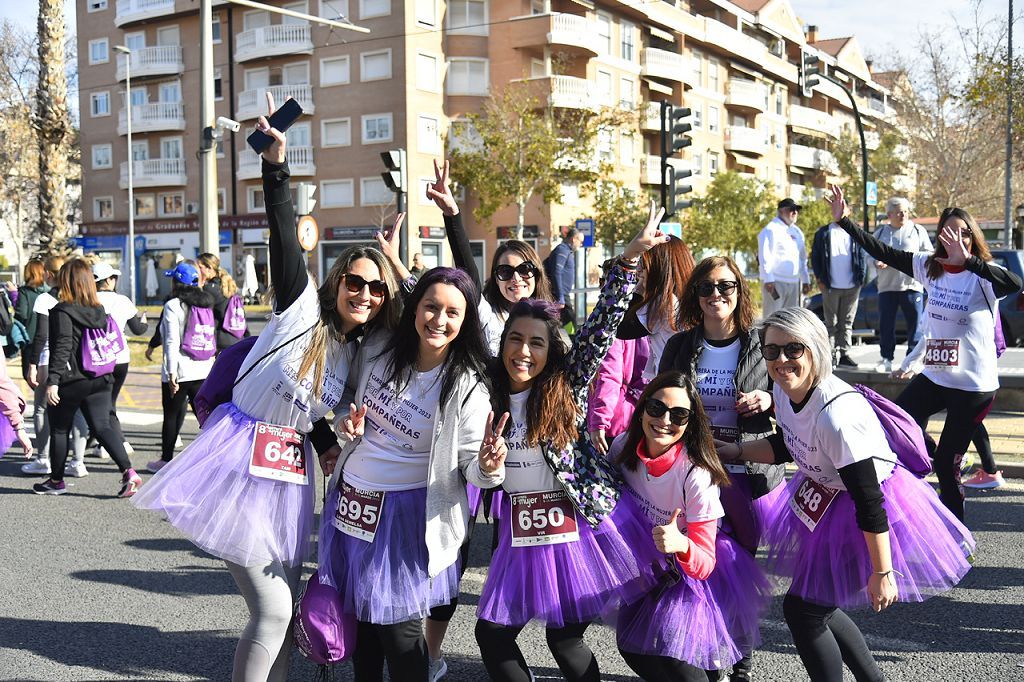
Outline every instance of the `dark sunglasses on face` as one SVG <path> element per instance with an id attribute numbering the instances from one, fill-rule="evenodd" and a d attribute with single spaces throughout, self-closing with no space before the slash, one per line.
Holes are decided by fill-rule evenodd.
<path id="1" fill-rule="evenodd" d="M 512 279 L 514 274 L 518 274 L 523 279 L 530 279 L 535 275 L 536 269 L 534 265 L 528 262 L 524 262 L 514 267 L 507 264 L 503 264 L 496 266 L 494 271 L 496 279 L 500 281 L 508 281 Z"/>
<path id="2" fill-rule="evenodd" d="M 387 287 L 385 282 L 381 280 L 367 280 L 358 275 L 346 272 L 343 276 L 346 289 L 353 294 L 357 294 L 361 292 L 364 287 L 368 287 L 370 295 L 375 298 L 383 298 L 387 292 Z"/>
<path id="3" fill-rule="evenodd" d="M 716 289 L 720 295 L 726 296 L 734 292 L 738 286 L 738 282 L 734 281 L 724 280 L 716 283 L 705 281 L 696 285 L 695 290 L 700 298 L 710 297 Z"/>
<path id="4" fill-rule="evenodd" d="M 803 344 L 798 342 L 792 342 L 781 346 L 774 344 L 766 344 L 761 347 L 761 352 L 764 359 L 771 361 L 777 360 L 780 356 L 780 353 L 784 352 L 787 359 L 794 360 L 800 358 L 804 353 L 807 347 Z"/>
<path id="5" fill-rule="evenodd" d="M 645 402 L 644 409 L 647 415 L 656 419 L 661 418 L 667 411 L 669 414 L 669 419 L 672 424 L 679 426 L 686 424 L 692 412 L 690 409 L 682 407 L 672 407 L 670 408 L 661 401 L 654 398 L 650 398 Z"/>

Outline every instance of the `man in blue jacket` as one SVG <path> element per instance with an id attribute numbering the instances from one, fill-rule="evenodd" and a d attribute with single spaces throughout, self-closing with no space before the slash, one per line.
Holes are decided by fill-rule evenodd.
<path id="1" fill-rule="evenodd" d="M 851 239 L 843 229 L 833 222 L 818 229 L 814 235 L 811 253 L 811 266 L 822 294 L 824 321 L 833 344 L 833 350 L 837 354 L 836 365 L 842 367 L 856 368 L 858 364 L 847 355 L 852 341 L 852 330 L 858 304 L 860 290 L 865 280 L 867 269 L 867 260 L 865 254 Z"/>
<path id="2" fill-rule="evenodd" d="M 569 229 L 563 241 L 557 245 L 543 263 L 546 274 L 551 284 L 552 292 L 555 301 L 561 303 L 570 302 L 569 293 L 575 286 L 575 251 L 582 245 L 584 238 L 583 234 L 574 229 Z"/>

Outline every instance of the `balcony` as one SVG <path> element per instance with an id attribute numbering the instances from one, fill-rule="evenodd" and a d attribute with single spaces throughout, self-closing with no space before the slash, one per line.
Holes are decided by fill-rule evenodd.
<path id="1" fill-rule="evenodd" d="M 761 130 L 739 126 L 726 126 L 725 131 L 725 142 L 724 146 L 727 151 L 757 155 L 759 156 L 767 153 L 769 144 L 766 134 Z"/>
<path id="2" fill-rule="evenodd" d="M 595 84 L 587 79 L 562 75 L 551 75 L 510 81 L 525 89 L 524 95 L 535 98 L 541 106 L 547 105 L 557 108 L 580 109 L 591 110 L 596 108 L 596 101 L 593 93 Z"/>
<path id="3" fill-rule="evenodd" d="M 661 157 L 658 155 L 647 155 L 641 157 L 640 179 L 642 184 L 655 185 L 659 185 L 662 183 L 661 172 Z M 691 162 L 676 158 L 669 159 L 669 164 L 678 170 L 692 169 Z"/>
<path id="4" fill-rule="evenodd" d="M 117 0 L 116 6 L 115 25 L 119 27 L 126 24 L 173 13 L 175 6 L 174 0 Z"/>
<path id="5" fill-rule="evenodd" d="M 728 91 L 726 99 L 726 106 L 762 113 L 766 112 L 768 108 L 768 89 L 764 84 L 749 81 L 730 79 L 728 86 Z"/>
<path id="6" fill-rule="evenodd" d="M 692 67 L 681 54 L 656 48 L 646 47 L 641 52 L 641 76 L 669 80 L 694 86 Z"/>
<path id="7" fill-rule="evenodd" d="M 790 165 L 799 168 L 823 171 L 832 174 L 838 172 L 838 164 L 833 154 L 827 150 L 796 144 L 790 144 Z"/>
<path id="8" fill-rule="evenodd" d="M 642 107 L 640 114 L 640 122 L 642 131 L 656 131 L 660 132 L 661 128 L 661 102 L 647 102 Z"/>
<path id="9" fill-rule="evenodd" d="M 180 103 L 152 103 L 143 105 L 136 105 L 132 107 L 132 133 L 141 133 L 157 131 L 164 131 L 185 130 L 184 104 Z M 127 135 L 127 109 L 123 108 L 119 111 L 118 135 Z"/>
<path id="10" fill-rule="evenodd" d="M 183 51 L 182 46 L 155 46 L 132 50 L 130 54 L 131 77 L 135 79 L 155 76 L 178 75 L 184 72 Z M 117 53 L 117 60 L 116 77 L 119 82 L 127 78 L 128 55 Z"/>
<path id="11" fill-rule="evenodd" d="M 296 177 L 313 176 L 317 173 L 314 160 L 313 147 L 289 147 L 286 152 L 291 175 Z M 242 180 L 261 178 L 261 157 L 249 148 L 239 152 L 238 160 L 237 179 Z"/>
<path id="12" fill-rule="evenodd" d="M 265 93 L 270 92 L 278 106 L 290 97 L 296 100 L 305 114 L 312 114 L 315 110 L 312 85 L 305 84 L 303 85 L 280 85 L 257 88 L 243 91 L 239 94 L 236 115 L 237 120 L 246 120 L 256 118 L 267 113 Z"/>
<path id="13" fill-rule="evenodd" d="M 542 50 L 546 47 L 557 47 L 560 51 L 581 54 L 591 57 L 598 55 L 595 40 L 597 26 L 595 22 L 588 21 L 585 17 L 563 12 L 519 17 L 510 20 L 509 25 L 511 44 L 514 48 Z"/>
<path id="14" fill-rule="evenodd" d="M 797 105 L 791 105 L 789 113 L 789 126 L 800 129 L 804 132 L 821 136 L 825 136 L 835 139 L 839 139 L 841 128 L 839 122 L 827 113 L 813 108 Z"/>
<path id="15" fill-rule="evenodd" d="M 134 188 L 173 186 L 185 186 L 187 183 L 185 159 L 148 159 L 134 162 L 132 183 Z M 120 166 L 120 189 L 128 189 L 128 162 L 122 162 Z"/>
<path id="16" fill-rule="evenodd" d="M 277 24 L 243 31 L 237 35 L 235 61 L 244 62 L 252 59 L 294 54 L 313 54 L 313 45 L 311 38 L 311 30 L 309 24 Z"/>

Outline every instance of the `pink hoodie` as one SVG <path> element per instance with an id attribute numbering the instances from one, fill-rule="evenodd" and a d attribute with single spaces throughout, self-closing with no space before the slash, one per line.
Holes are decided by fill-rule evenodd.
<path id="1" fill-rule="evenodd" d="M 13 430 L 17 431 L 23 425 L 23 414 L 26 408 L 26 403 L 18 387 L 10 377 L 5 362 L 0 362 L 0 413 L 9 420 Z"/>
<path id="2" fill-rule="evenodd" d="M 650 356 L 650 346 L 648 337 L 629 340 L 616 339 L 604 359 L 593 382 L 588 408 L 587 422 L 589 431 L 605 429 L 607 442 L 627 429 L 637 401 L 645 385 L 641 376 Z"/>

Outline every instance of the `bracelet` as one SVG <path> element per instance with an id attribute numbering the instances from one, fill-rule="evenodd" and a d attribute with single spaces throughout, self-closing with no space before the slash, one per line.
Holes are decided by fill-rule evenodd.
<path id="1" fill-rule="evenodd" d="M 620 256 L 618 260 L 619 264 L 625 269 L 630 270 L 637 270 L 639 263 L 639 258 L 632 261 Z"/>
<path id="2" fill-rule="evenodd" d="M 904 577 L 904 575 L 894 569 L 890 569 L 886 571 L 877 571 L 873 574 L 879 576 L 884 577 L 894 574 L 900 577 Z"/>

